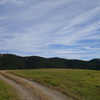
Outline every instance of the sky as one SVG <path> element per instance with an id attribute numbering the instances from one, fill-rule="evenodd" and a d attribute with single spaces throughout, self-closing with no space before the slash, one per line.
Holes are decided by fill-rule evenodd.
<path id="1" fill-rule="evenodd" d="M 70 59 L 76 59 L 89 60 L 95 58 L 100 58 L 100 0 L 0 0 L 0 53 L 10 53 L 22 56 L 29 56 L 33 55 L 40 56 L 48 58 L 54 57 L 58 57 Z"/>

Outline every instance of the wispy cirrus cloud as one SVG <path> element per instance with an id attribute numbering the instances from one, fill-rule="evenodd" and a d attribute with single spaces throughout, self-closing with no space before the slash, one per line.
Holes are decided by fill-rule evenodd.
<path id="1" fill-rule="evenodd" d="M 94 0 L 83 0 L 79 1 L 81 0 L 46 0 L 19 0 L 21 1 L 15 0 L 0 0 L 0 12 L 1 10 L 0 17 L 0 50 L 3 52 L 7 51 L 10 52 L 22 55 L 32 55 L 32 54 L 45 56 L 46 57 L 56 56 L 61 57 L 72 58 L 89 59 L 90 54 L 90 58 L 99 57 L 100 51 L 99 53 L 100 47 L 99 48 L 100 40 L 100 1 L 98 0 L 92 1 Z"/>
<path id="2" fill-rule="evenodd" d="M 13 4 L 17 5 L 21 5 L 25 3 L 26 2 L 31 1 L 29 0 L 0 0 L 0 5 Z"/>

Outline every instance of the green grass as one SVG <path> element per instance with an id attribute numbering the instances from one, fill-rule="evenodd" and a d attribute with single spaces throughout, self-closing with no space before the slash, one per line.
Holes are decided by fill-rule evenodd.
<path id="1" fill-rule="evenodd" d="M 100 100 L 100 71 L 91 70 L 87 70 L 65 69 L 33 69 L 31 70 L 16 70 L 10 71 L 11 73 L 30 79 L 36 81 L 45 85 L 49 87 L 57 90 L 68 96 L 73 98 L 77 100 Z"/>
<path id="2" fill-rule="evenodd" d="M 14 89 L 2 80 L 0 78 L 0 100 L 18 100 L 18 98 L 16 94 Z"/>

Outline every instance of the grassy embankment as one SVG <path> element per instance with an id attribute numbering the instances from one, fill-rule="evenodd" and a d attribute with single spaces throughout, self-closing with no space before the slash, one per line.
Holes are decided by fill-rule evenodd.
<path id="1" fill-rule="evenodd" d="M 100 100 L 100 71 L 90 70 L 84 70 L 68 69 L 33 69 L 31 70 L 16 70 L 10 71 L 11 73 L 30 79 L 36 81 L 45 85 L 49 87 L 57 90 L 68 96 L 73 98 L 77 100 Z"/>
<path id="2" fill-rule="evenodd" d="M 2 80 L 0 78 L 0 100 L 19 100 L 16 93 L 15 94 L 15 90 L 10 86 Z"/>

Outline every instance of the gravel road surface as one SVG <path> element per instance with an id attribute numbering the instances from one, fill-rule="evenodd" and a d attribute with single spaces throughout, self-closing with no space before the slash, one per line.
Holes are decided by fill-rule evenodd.
<path id="1" fill-rule="evenodd" d="M 19 96 L 21 100 L 73 100 L 69 98 L 58 92 L 47 87 L 36 82 L 34 82 L 30 80 L 23 78 L 22 78 L 18 76 L 13 75 L 5 72 L 6 71 L 2 71 L 0 75 L 1 80 L 2 79 L 9 84 L 14 88 L 15 88 L 18 93 Z"/>

